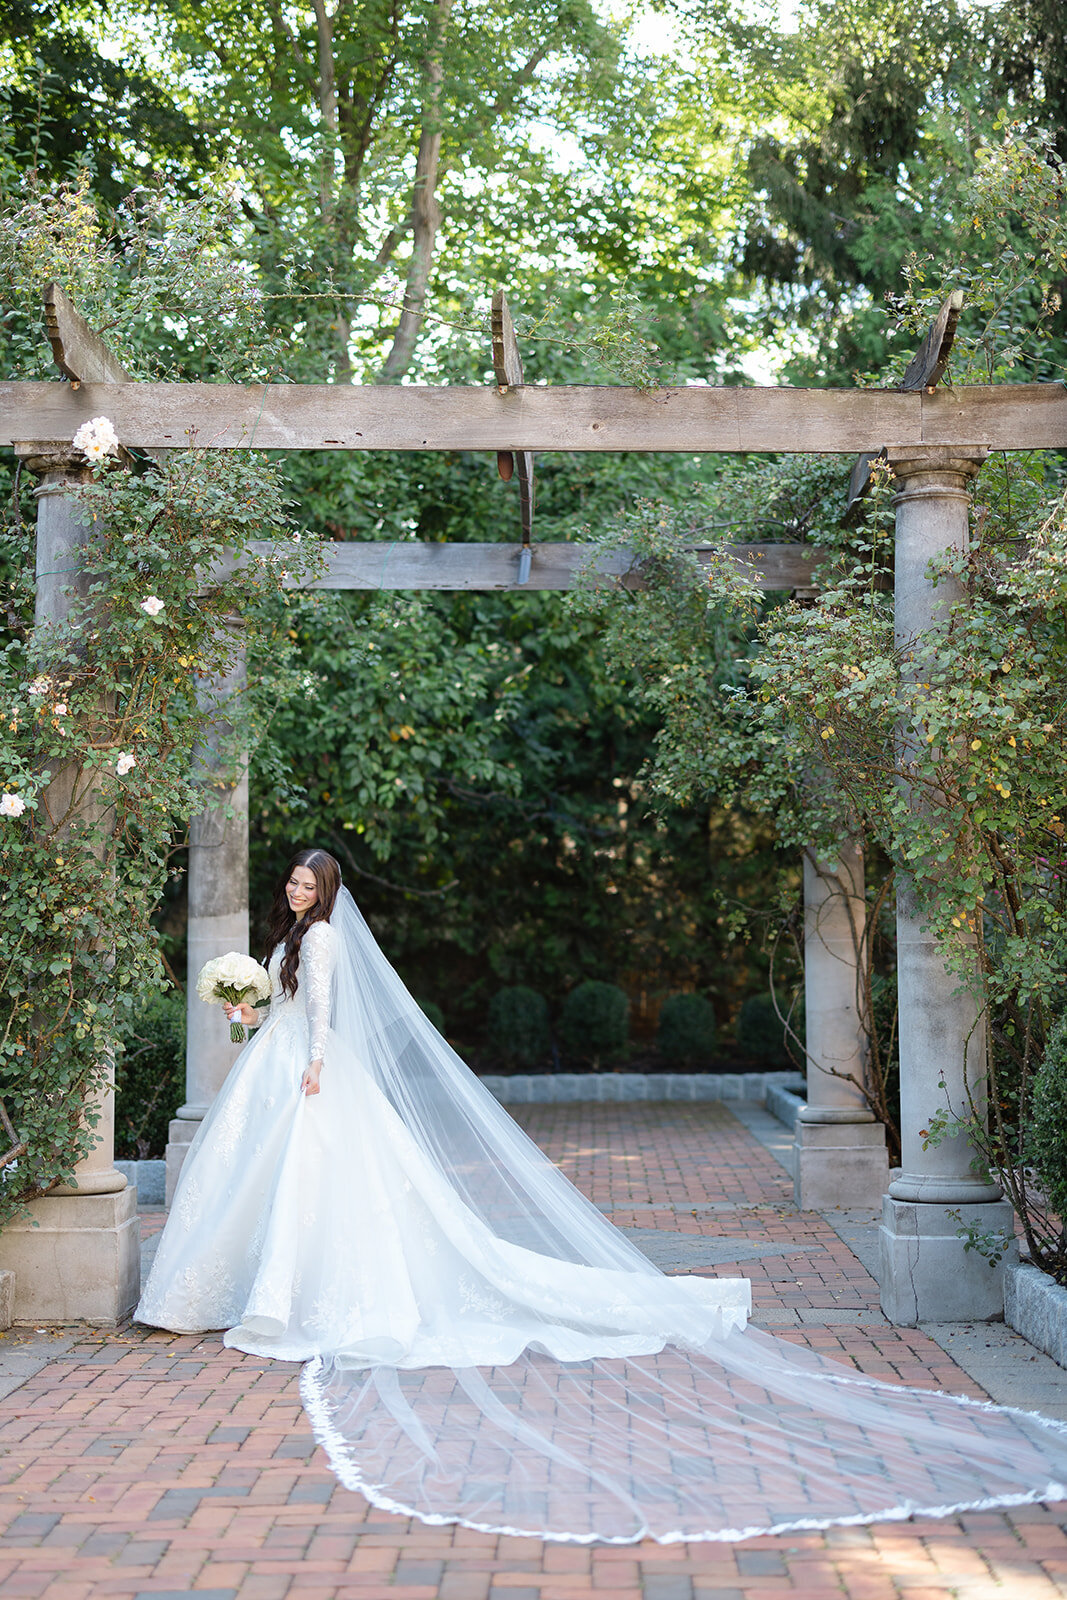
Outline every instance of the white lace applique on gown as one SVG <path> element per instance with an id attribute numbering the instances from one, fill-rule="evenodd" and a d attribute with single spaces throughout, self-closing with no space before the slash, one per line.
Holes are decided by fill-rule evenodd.
<path id="1" fill-rule="evenodd" d="M 231 1071 L 190 1147 L 168 1221 L 135 1316 L 143 1322 L 181 1332 L 226 1329 L 224 1343 L 254 1354 L 300 1361 L 326 1352 L 356 1366 L 383 1361 L 402 1367 L 508 1364 L 529 1346 L 565 1360 L 655 1352 L 681 1325 L 722 1330 L 745 1325 L 750 1288 L 744 1279 L 661 1279 L 650 1295 L 648 1270 L 588 1266 L 541 1254 L 495 1235 L 429 1162 L 384 1093 L 329 1022 L 335 929 L 318 922 L 303 937 L 296 995 L 289 1000 L 280 989 L 281 946 L 271 957 L 272 998 L 266 1019 Z M 305 1097 L 298 1086 L 309 1059 L 323 1059 L 320 1095 Z"/>

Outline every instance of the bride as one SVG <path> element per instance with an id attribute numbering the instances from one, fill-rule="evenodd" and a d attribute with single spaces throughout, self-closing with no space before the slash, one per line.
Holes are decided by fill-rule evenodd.
<path id="1" fill-rule="evenodd" d="M 1036 1416 L 875 1381 L 749 1326 L 750 1289 L 745 1279 L 663 1275 L 582 1196 L 513 1122 L 426 1019 L 381 953 L 326 851 L 302 850 L 293 858 L 270 911 L 270 1007 L 226 1009 L 256 1028 L 192 1143 L 136 1318 L 179 1333 L 224 1329 L 224 1344 L 258 1356 L 305 1362 L 301 1389 L 313 1428 L 341 1481 L 379 1505 L 434 1521 L 564 1540 L 717 1539 L 1067 1496 L 1067 1428 Z"/>

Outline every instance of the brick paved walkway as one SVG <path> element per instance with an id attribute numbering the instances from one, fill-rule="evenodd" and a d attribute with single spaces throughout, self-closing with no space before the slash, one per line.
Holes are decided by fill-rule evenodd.
<path id="1" fill-rule="evenodd" d="M 57 1356 L 0 1404 L 0 1592 L 5 1600 L 159 1600 L 192 1593 L 204 1600 L 670 1600 L 949 1600 L 1046 1600 L 1067 1593 L 1067 1505 L 753 1540 L 741 1544 L 575 1548 L 420 1525 L 377 1511 L 337 1485 L 313 1442 L 299 1403 L 296 1369 L 225 1350 L 218 1339 L 129 1329 L 80 1331 L 57 1342 Z M 786 1174 L 722 1105 L 530 1106 L 521 1117 L 529 1131 L 620 1226 L 658 1234 L 657 1255 L 710 1273 L 743 1270 L 753 1278 L 756 1316 L 789 1338 L 842 1354 L 868 1372 L 980 1395 L 982 1391 L 925 1334 L 880 1323 L 875 1283 L 821 1216 L 794 1211 Z"/>

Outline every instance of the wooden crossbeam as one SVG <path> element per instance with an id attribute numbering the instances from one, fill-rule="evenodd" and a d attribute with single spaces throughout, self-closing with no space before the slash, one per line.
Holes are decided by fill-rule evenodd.
<path id="1" fill-rule="evenodd" d="M 529 577 L 523 582 L 520 571 L 522 549 L 516 545 L 403 540 L 398 542 L 352 541 L 326 545 L 327 570 L 312 586 L 321 589 L 381 590 L 566 590 L 573 587 L 577 573 L 591 563 L 599 578 L 634 588 L 642 587 L 640 568 L 630 550 L 605 551 L 590 543 L 539 543 L 532 548 Z M 750 578 L 755 573 L 759 587 L 766 590 L 810 589 L 814 584 L 814 568 L 826 556 L 800 544 L 768 544 L 695 547 L 696 556 L 709 566 L 713 550 L 723 549 Z M 276 553 L 276 546 L 257 541 L 250 548 L 261 555 Z"/>
<path id="2" fill-rule="evenodd" d="M 500 394 L 495 387 L 352 386 L 185 384 L 85 384 L 0 382 L 0 443 L 70 439 L 81 423 L 100 413 L 110 417 L 124 445 L 146 449 L 196 444 L 210 448 L 456 450 L 764 452 L 810 451 L 849 454 L 868 449 L 933 446 L 995 450 L 1067 447 L 1067 390 L 1058 383 L 986 387 L 907 393 L 869 389 L 712 388 L 656 389 L 527 386 Z"/>

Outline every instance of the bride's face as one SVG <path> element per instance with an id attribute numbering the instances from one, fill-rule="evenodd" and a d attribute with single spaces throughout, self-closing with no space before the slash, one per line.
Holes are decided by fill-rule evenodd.
<path id="1" fill-rule="evenodd" d="M 291 873 L 286 885 L 286 891 L 289 907 L 299 919 L 316 901 L 318 897 L 315 876 L 309 868 L 296 866 Z"/>

